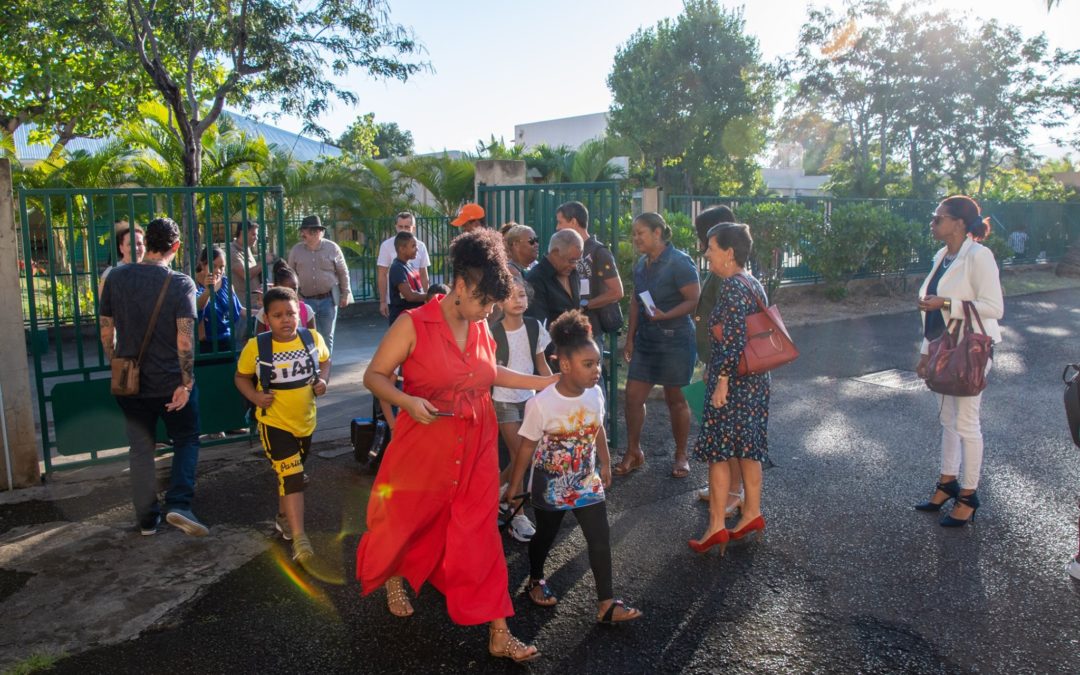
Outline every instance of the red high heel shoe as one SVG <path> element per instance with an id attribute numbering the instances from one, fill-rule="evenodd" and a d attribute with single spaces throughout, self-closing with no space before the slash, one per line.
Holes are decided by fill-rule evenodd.
<path id="1" fill-rule="evenodd" d="M 720 529 L 706 540 L 702 541 L 690 539 L 687 544 L 698 553 L 705 553 L 714 546 L 720 546 L 720 555 L 723 556 L 725 549 L 730 538 L 730 534 L 727 529 Z"/>
<path id="2" fill-rule="evenodd" d="M 760 515 L 736 531 L 731 532 L 730 537 L 731 540 L 739 540 L 757 531 L 759 540 L 762 535 L 766 524 L 764 517 Z"/>

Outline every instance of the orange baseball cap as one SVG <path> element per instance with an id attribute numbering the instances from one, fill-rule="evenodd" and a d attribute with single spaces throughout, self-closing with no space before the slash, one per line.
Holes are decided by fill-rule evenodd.
<path id="1" fill-rule="evenodd" d="M 480 205 L 473 203 L 466 203 L 461 208 L 457 217 L 450 224 L 456 227 L 459 227 L 470 221 L 483 219 L 485 216 L 485 211 Z"/>

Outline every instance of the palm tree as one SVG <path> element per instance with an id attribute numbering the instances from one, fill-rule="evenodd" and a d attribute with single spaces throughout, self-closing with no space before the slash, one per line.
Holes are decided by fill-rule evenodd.
<path id="1" fill-rule="evenodd" d="M 443 215 L 453 216 L 463 203 L 473 198 L 474 193 L 475 167 L 472 160 L 464 158 L 454 159 L 445 153 L 440 156 L 413 157 L 397 166 L 398 171 L 404 176 L 414 181 L 428 191 Z"/>

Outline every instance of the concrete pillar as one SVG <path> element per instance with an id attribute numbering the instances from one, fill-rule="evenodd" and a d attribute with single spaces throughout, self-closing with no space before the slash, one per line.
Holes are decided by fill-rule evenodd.
<path id="1" fill-rule="evenodd" d="M 662 209 L 662 190 L 656 187 L 642 188 L 642 204 L 641 208 L 643 213 L 654 212 L 660 213 Z"/>
<path id="2" fill-rule="evenodd" d="M 498 186 L 502 185 L 513 186 L 525 185 L 527 181 L 527 169 L 525 160 L 481 160 L 476 163 L 474 185 L 474 201 L 479 202 L 479 185 Z M 489 212 L 485 214 L 488 227 L 500 228 L 505 222 L 512 220 L 522 223 L 525 218 L 524 209 L 524 194 L 520 191 L 515 191 L 502 197 L 497 203 L 484 205 Z"/>
<path id="3" fill-rule="evenodd" d="M 38 452 L 32 407 L 33 401 L 26 357 L 26 342 L 22 319 L 22 307 L 19 277 L 18 230 L 12 186 L 11 160 L 0 158 L 0 316 L 20 319 L 0 322 L 0 353 L 9 355 L 5 367 L 0 369 L 0 386 L 2 390 L 4 422 L 6 426 L 7 437 L 0 436 L 0 445 L 4 451 L 0 455 L 0 484 L 6 489 L 40 484 Z M 9 455 L 12 479 L 9 484 Z"/>

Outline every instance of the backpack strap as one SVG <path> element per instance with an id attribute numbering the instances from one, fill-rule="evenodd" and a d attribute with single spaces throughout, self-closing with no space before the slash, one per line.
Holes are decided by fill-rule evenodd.
<path id="1" fill-rule="evenodd" d="M 536 372 L 535 359 L 538 344 L 540 326 L 537 319 L 530 317 L 523 317 L 527 332 L 530 354 L 530 363 L 532 364 L 533 374 L 539 374 Z"/>
<path id="2" fill-rule="evenodd" d="M 509 355 L 509 348 L 507 334 L 505 328 L 501 320 L 489 328 L 492 336 L 496 343 L 496 348 L 495 355 L 497 364 L 505 367 L 508 363 Z"/>
<path id="3" fill-rule="evenodd" d="M 272 332 L 268 331 L 256 335 L 258 354 L 257 370 L 258 374 L 258 383 L 263 392 L 270 391 L 273 370 L 274 366 L 273 361 Z"/>
<path id="4" fill-rule="evenodd" d="M 307 352 L 312 364 L 314 380 L 319 380 L 320 374 L 317 346 L 314 337 L 309 329 L 300 325 L 297 329 L 305 350 Z"/>

